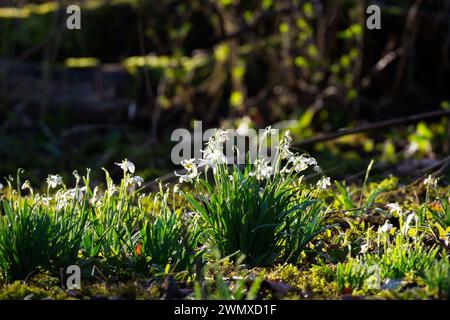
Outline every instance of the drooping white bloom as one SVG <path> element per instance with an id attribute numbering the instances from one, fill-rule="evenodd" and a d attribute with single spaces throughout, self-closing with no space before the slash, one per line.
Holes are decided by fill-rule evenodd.
<path id="1" fill-rule="evenodd" d="M 389 208 L 391 214 L 396 213 L 400 214 L 400 215 L 402 214 L 402 210 L 399 204 L 397 203 L 390 203 L 385 206 Z"/>
<path id="2" fill-rule="evenodd" d="M 307 157 L 306 156 L 305 161 L 309 166 L 317 166 L 317 160 L 315 158 L 311 157 Z"/>
<path id="3" fill-rule="evenodd" d="M 37 198 L 38 202 L 39 202 L 46 206 L 49 206 L 50 202 L 53 199 L 50 197 L 41 196 Z"/>
<path id="4" fill-rule="evenodd" d="M 211 136 L 206 144 L 206 149 L 202 152 L 207 153 L 211 153 L 217 151 L 218 151 L 222 152 L 223 148 L 223 143 L 227 141 L 229 139 L 228 136 L 228 130 L 218 129 L 213 136 Z"/>
<path id="5" fill-rule="evenodd" d="M 60 175 L 49 175 L 47 179 L 47 183 L 49 187 L 53 189 L 62 184 L 63 183 L 62 178 Z"/>
<path id="6" fill-rule="evenodd" d="M 331 186 L 330 178 L 329 177 L 325 177 L 323 178 L 317 182 L 317 186 L 324 190 L 328 188 L 330 186 Z"/>
<path id="7" fill-rule="evenodd" d="M 78 174 L 77 170 L 74 170 L 73 173 L 72 173 L 76 180 L 76 184 L 78 185 L 78 184 L 81 179 L 80 175 Z"/>
<path id="8" fill-rule="evenodd" d="M 197 173 L 197 166 L 195 164 L 195 159 L 191 159 L 187 160 L 183 160 L 181 163 L 184 168 L 189 172 L 193 172 Z"/>
<path id="9" fill-rule="evenodd" d="M 361 245 L 361 249 L 360 253 L 363 254 L 367 252 L 370 247 L 369 243 L 363 243 L 365 244 Z"/>
<path id="10" fill-rule="evenodd" d="M 285 166 L 280 170 L 280 174 L 285 175 L 286 173 L 286 175 L 292 172 L 292 168 L 289 168 L 287 164 L 286 166 Z"/>
<path id="11" fill-rule="evenodd" d="M 299 173 L 308 169 L 308 162 L 307 162 L 305 157 L 302 155 L 303 156 L 298 156 L 292 157 L 290 161 L 292 165 L 292 168 L 298 173 Z"/>
<path id="12" fill-rule="evenodd" d="M 87 188 L 85 185 L 84 187 L 78 188 L 69 189 L 65 192 L 64 196 L 70 200 L 80 201 L 82 199 Z"/>
<path id="13" fill-rule="evenodd" d="M 134 186 L 137 185 L 139 187 L 141 186 L 144 181 L 144 179 L 142 177 L 138 176 L 134 176 L 129 179 L 129 183 Z"/>
<path id="14" fill-rule="evenodd" d="M 108 185 L 108 187 L 107 192 L 109 196 L 113 196 L 114 194 L 118 194 L 119 192 L 119 187 L 114 184 L 115 183 L 112 183 Z"/>
<path id="15" fill-rule="evenodd" d="M 189 183 L 193 181 L 193 177 L 189 174 L 184 175 L 180 175 L 175 172 L 175 174 L 178 178 L 179 176 L 179 183 L 187 182 Z"/>
<path id="16" fill-rule="evenodd" d="M 383 226 L 379 228 L 379 231 L 383 233 L 386 233 L 390 232 L 390 231 L 393 227 L 393 225 L 387 221 L 386 221 Z"/>
<path id="17" fill-rule="evenodd" d="M 290 159 L 294 156 L 292 152 L 290 151 L 291 141 L 292 143 L 292 138 L 290 135 L 289 129 L 288 131 L 286 131 L 278 147 L 277 146 L 280 159 Z"/>
<path id="18" fill-rule="evenodd" d="M 21 189 L 22 190 L 32 190 L 30 183 L 30 182 L 31 181 L 27 180 L 22 184 Z"/>
<path id="19" fill-rule="evenodd" d="M 69 205 L 70 200 L 68 197 L 66 192 L 58 191 L 56 194 L 55 198 L 56 200 L 56 208 L 57 210 L 61 210 L 67 206 L 68 203 Z"/>
<path id="20" fill-rule="evenodd" d="M 96 186 L 93 191 L 93 194 L 90 200 L 89 201 L 90 204 L 94 206 L 98 206 L 98 207 L 102 205 L 101 195 L 100 197 L 99 195 L 99 191 L 98 186 Z"/>
<path id="21" fill-rule="evenodd" d="M 435 178 L 431 175 L 429 175 L 424 181 L 424 185 L 430 188 L 436 188 L 438 181 L 439 180 Z"/>
<path id="22" fill-rule="evenodd" d="M 179 184 L 175 184 L 173 188 L 173 193 L 177 194 L 181 194 L 181 190 Z"/>
<path id="23" fill-rule="evenodd" d="M 402 232 L 405 236 L 408 232 L 410 227 L 410 225 L 413 219 L 416 221 L 417 221 L 417 216 L 413 213 L 412 213 L 407 216 L 405 223 L 402 228 Z"/>
<path id="24" fill-rule="evenodd" d="M 262 178 L 269 178 L 272 173 L 273 173 L 273 168 L 266 163 L 262 166 L 259 171 Z"/>
<path id="25" fill-rule="evenodd" d="M 273 171 L 273 167 L 269 165 L 270 161 L 266 161 L 260 158 L 254 161 L 256 162 L 254 163 L 255 167 L 254 171 L 249 174 L 252 176 L 256 176 L 256 180 L 261 180 L 269 178 L 272 175 Z"/>
<path id="26" fill-rule="evenodd" d="M 218 142 L 223 143 L 228 140 L 229 140 L 228 134 L 228 130 L 219 129 L 216 134 L 216 138 Z"/>
<path id="27" fill-rule="evenodd" d="M 4 188 L 3 184 L 0 183 L 0 191 Z"/>
<path id="28" fill-rule="evenodd" d="M 190 159 L 188 160 L 184 160 L 180 163 L 185 169 L 186 170 L 186 174 L 182 175 L 180 175 L 175 172 L 175 175 L 179 177 L 179 181 L 180 183 L 187 182 L 192 182 L 198 175 L 198 169 L 195 163 L 195 159 Z"/>
<path id="29" fill-rule="evenodd" d="M 228 131 L 220 129 L 211 137 L 210 137 L 206 145 L 206 149 L 202 150 L 203 155 L 203 159 L 198 160 L 200 161 L 199 166 L 204 166 L 211 167 L 215 171 L 217 165 L 223 164 L 227 163 L 227 159 L 223 152 L 223 143 L 228 140 Z"/>
<path id="30" fill-rule="evenodd" d="M 209 166 L 214 167 L 219 164 L 225 164 L 227 161 L 227 159 L 223 152 L 218 150 L 215 150 L 210 153 L 205 153 L 204 158 L 202 162 Z"/>
<path id="31" fill-rule="evenodd" d="M 133 174 L 135 171 L 135 164 L 131 162 L 126 159 L 119 163 L 114 163 L 118 166 L 126 173 L 129 172 Z"/>

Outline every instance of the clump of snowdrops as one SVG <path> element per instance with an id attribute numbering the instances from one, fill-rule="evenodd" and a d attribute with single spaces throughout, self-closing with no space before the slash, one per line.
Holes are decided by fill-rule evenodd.
<path id="1" fill-rule="evenodd" d="M 284 134 L 278 146 L 273 162 L 260 156 L 251 164 L 249 160 L 243 168 L 237 165 L 228 165 L 223 150 L 223 145 L 228 138 L 225 130 L 219 130 L 208 140 L 202 159 L 190 159 L 183 162 L 186 173 L 179 176 L 179 181 L 193 184 L 192 192 L 186 192 L 185 196 L 189 202 L 193 211 L 198 214 L 204 227 L 205 241 L 208 247 L 219 251 L 222 257 L 229 256 L 251 265 L 268 265 L 278 261 L 297 261 L 306 246 L 325 229 L 326 205 L 317 197 L 321 189 L 327 188 L 330 184 L 329 178 L 323 177 L 314 187 L 304 182 L 304 173 L 309 169 L 321 172 L 316 160 L 308 155 L 293 153 L 290 149 L 292 140 L 288 131 Z M 273 131 L 269 126 L 259 140 L 260 150 Z"/>

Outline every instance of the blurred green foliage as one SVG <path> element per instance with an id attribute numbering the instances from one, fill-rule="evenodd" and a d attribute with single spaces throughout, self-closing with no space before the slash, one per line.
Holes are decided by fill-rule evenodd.
<path id="1" fill-rule="evenodd" d="M 289 119 L 290 128 L 297 140 L 311 137 L 322 131 L 332 131 L 362 123 L 442 107 L 448 107 L 449 96 L 445 84 L 450 80 L 444 57 L 438 54 L 448 39 L 445 24 L 434 15 L 446 6 L 445 0 L 422 4 L 414 53 L 416 58 L 409 60 L 401 82 L 396 83 L 400 55 L 381 70 L 375 71 L 380 59 L 394 51 L 393 45 L 401 46 L 407 15 L 411 6 L 410 1 L 383 1 L 383 30 L 372 33 L 365 29 L 365 4 L 355 0 L 331 2 L 290 0 L 242 0 L 215 1 L 195 0 L 187 2 L 168 0 L 87 0 L 82 2 L 82 31 L 70 32 L 60 27 L 65 21 L 64 2 L 50 2 L 13 7 L 14 1 L 0 6 L 0 104 L 5 107 L 0 109 L 0 176 L 13 172 L 19 166 L 41 169 L 41 176 L 52 169 L 64 170 L 78 164 L 83 167 L 95 163 L 108 164 L 114 159 L 126 157 L 148 141 L 165 141 L 173 128 L 191 127 L 193 120 L 203 120 L 205 127 L 236 125 L 244 119 L 257 128 Z M 332 169 L 338 164 L 344 173 L 346 168 L 363 170 L 369 158 L 379 152 L 382 161 L 393 162 L 404 159 L 398 154 L 410 144 L 415 156 L 434 156 L 438 153 L 448 153 L 448 122 L 443 121 L 433 126 L 423 123 L 403 134 L 394 131 L 355 136 L 335 142 L 316 145 L 315 150 Z M 37 89 L 37 99 L 26 100 L 24 95 L 12 95 L 13 88 L 30 77 L 31 86 L 37 86 L 46 81 L 58 83 L 77 70 L 93 70 L 92 75 L 112 65 L 128 75 L 123 93 L 111 89 L 107 94 L 137 108 L 136 117 L 130 120 L 125 111 L 98 113 L 95 107 L 78 112 L 74 106 L 48 102 Z M 160 148 L 137 153 L 135 161 L 151 159 L 149 178 L 171 169 L 161 149 L 170 150 L 169 143 Z M 58 136 L 72 127 L 90 125 L 94 122 L 111 125 L 110 129 L 75 136 L 68 141 Z M 88 80 L 81 78 L 80 83 L 89 82 L 95 91 L 99 84 L 95 75 Z M 430 20 L 435 24 L 433 33 L 425 27 Z M 24 118 L 29 118 L 32 123 L 23 130 Z M 72 95 L 83 96 L 74 85 Z M 26 72 L 29 63 L 38 68 Z M 96 102 L 101 106 L 102 93 Z M 63 75 L 51 74 L 56 70 Z"/>

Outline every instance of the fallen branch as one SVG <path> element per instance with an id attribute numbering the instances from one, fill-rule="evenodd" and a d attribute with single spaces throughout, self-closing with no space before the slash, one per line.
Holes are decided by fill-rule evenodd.
<path id="1" fill-rule="evenodd" d="M 447 156 L 447 157 L 432 165 L 428 167 L 421 170 L 422 176 L 405 187 L 405 189 L 408 189 L 423 181 L 430 176 L 433 178 L 436 178 L 442 174 L 447 168 L 450 164 L 450 156 Z M 440 167 L 438 170 L 430 174 L 429 172 L 434 169 Z"/>
<path id="2" fill-rule="evenodd" d="M 450 110 L 440 110 L 431 112 L 393 119 L 388 120 L 367 125 L 355 128 L 349 129 L 344 129 L 340 131 L 333 133 L 320 135 L 312 138 L 303 140 L 293 144 L 294 147 L 309 145 L 332 140 L 345 136 L 363 132 L 371 131 L 388 127 L 419 122 L 419 121 L 433 118 L 449 116 L 450 114 Z"/>

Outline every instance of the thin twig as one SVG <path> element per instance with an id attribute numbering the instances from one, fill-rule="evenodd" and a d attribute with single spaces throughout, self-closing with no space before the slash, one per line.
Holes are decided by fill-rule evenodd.
<path id="1" fill-rule="evenodd" d="M 233 39 L 238 38 L 243 35 L 256 29 L 256 27 L 266 20 L 280 15 L 290 14 L 298 8 L 294 6 L 289 6 L 284 8 L 276 10 L 272 10 L 265 12 L 258 17 L 253 23 L 244 25 L 244 26 L 236 31 L 229 34 L 225 34 L 225 35 L 212 42 L 216 44 Z"/>

